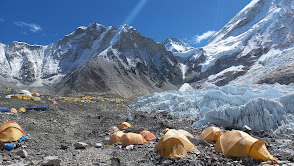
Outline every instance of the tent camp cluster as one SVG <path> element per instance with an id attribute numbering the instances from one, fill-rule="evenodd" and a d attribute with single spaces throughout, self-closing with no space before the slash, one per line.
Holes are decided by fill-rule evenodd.
<path id="1" fill-rule="evenodd" d="M 214 148 L 215 151 L 221 153 L 225 156 L 238 157 L 251 157 L 258 160 L 258 159 L 266 161 L 277 162 L 277 161 L 268 151 L 265 144 L 264 140 L 254 138 L 248 134 L 242 131 L 238 130 L 234 130 L 225 132 L 219 128 L 215 127 L 208 127 L 200 134 L 199 138 L 203 139 L 208 142 L 216 142 Z M 194 136 L 188 132 L 184 130 L 178 129 L 180 130 L 166 128 L 161 132 L 164 134 L 154 148 L 156 150 L 158 150 L 160 155 L 165 158 L 180 157 L 185 155 L 195 149 L 197 148 L 190 140 L 194 138 Z M 153 141 L 157 139 L 154 134 L 148 131 L 143 131 L 139 134 L 135 133 L 125 133 L 114 126 L 110 127 L 114 132 L 111 136 L 106 146 L 111 146 L 116 143 L 123 146 L 143 144 L 147 143 L 149 141 Z M 125 122 L 120 125 L 120 129 L 126 129 L 131 127 L 130 123 Z"/>
<path id="2" fill-rule="evenodd" d="M 45 111 L 49 110 L 49 106 L 38 106 L 34 107 L 27 107 L 29 108 L 20 107 L 18 110 L 14 108 L 11 108 L 11 109 L 7 107 L 0 107 L 0 112 L 16 113 L 21 113 L 33 110 L 38 111 Z"/>
<path id="3" fill-rule="evenodd" d="M 249 156 L 255 159 L 258 159 L 266 161 L 276 162 L 277 161 L 268 151 L 266 147 L 265 142 L 261 139 L 257 139 L 242 131 L 236 130 L 229 131 L 225 132 L 220 129 L 216 127 L 209 127 L 204 129 L 200 135 L 199 138 L 206 140 L 208 142 L 215 142 L 214 151 L 221 153 L 225 156 L 238 157 L 247 157 Z M 179 129 L 180 130 L 166 128 L 162 131 L 163 135 L 155 146 L 154 149 L 158 151 L 161 156 L 165 158 L 181 157 L 197 148 L 190 140 L 194 138 L 192 134 L 187 131 Z M 112 126 L 109 128 L 115 132 L 111 135 L 107 144 L 106 147 L 112 146 L 115 144 L 119 144 L 125 147 L 132 145 L 138 145 L 148 143 L 148 141 L 156 141 L 156 136 L 149 131 L 145 130 L 139 133 L 127 132 L 121 131 L 132 127 L 130 123 L 124 121 L 119 128 Z M 18 144 L 27 138 L 27 137 L 23 129 L 16 123 L 12 121 L 8 121 L 0 125 L 0 149 L 9 151 L 18 147 Z"/>
<path id="4" fill-rule="evenodd" d="M 54 95 L 53 98 L 51 98 L 47 99 L 51 102 L 71 102 L 80 105 L 87 106 L 86 103 L 94 103 L 101 102 L 116 103 L 116 108 L 123 108 L 126 106 L 122 103 L 127 99 L 125 98 L 112 98 L 100 96 L 81 95 L 77 95 L 73 97 L 63 97 L 58 95 Z"/>

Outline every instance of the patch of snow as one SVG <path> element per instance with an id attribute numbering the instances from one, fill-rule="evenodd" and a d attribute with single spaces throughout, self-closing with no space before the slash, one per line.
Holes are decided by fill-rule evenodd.
<path id="1" fill-rule="evenodd" d="M 185 92 L 183 91 L 193 90 L 195 89 L 191 87 L 189 83 L 184 83 L 179 90 L 180 91 Z"/>
<path id="2" fill-rule="evenodd" d="M 187 52 L 192 49 L 195 49 L 189 45 L 190 44 L 185 43 L 179 39 L 173 37 L 169 37 L 164 41 L 162 42 L 163 46 L 164 44 L 166 48 L 168 51 L 171 51 L 175 53 L 182 53 Z"/>
<path id="3" fill-rule="evenodd" d="M 183 77 L 181 78 L 185 79 L 185 74 L 187 70 L 187 65 L 180 63 L 180 67 L 182 74 Z"/>
<path id="4" fill-rule="evenodd" d="M 210 75 L 208 78 L 208 80 L 212 80 L 215 79 L 220 76 L 228 72 L 235 71 L 243 71 L 243 67 L 245 66 L 241 65 L 238 65 L 240 66 L 232 66 L 214 75 Z"/>
<path id="5" fill-rule="evenodd" d="M 191 49 L 186 51 L 178 52 L 173 52 L 173 55 L 176 56 L 183 58 L 187 58 L 192 55 L 198 53 L 199 49 L 200 48 L 193 48 Z"/>
<path id="6" fill-rule="evenodd" d="M 219 87 L 215 86 L 207 87 L 203 89 L 183 91 L 170 91 L 159 93 L 155 93 L 151 95 L 147 95 L 137 98 L 137 102 L 132 106 L 139 111 L 166 110 L 173 114 L 183 117 L 194 118 L 199 118 L 201 119 L 193 124 L 197 125 L 202 125 L 209 122 L 219 125 L 224 125 L 241 128 L 244 124 L 255 130 L 264 130 L 273 132 L 277 134 L 284 133 L 294 133 L 293 124 L 294 126 L 294 84 L 284 85 L 277 84 L 271 85 L 253 85 L 243 84 L 245 85 L 227 86 Z"/>

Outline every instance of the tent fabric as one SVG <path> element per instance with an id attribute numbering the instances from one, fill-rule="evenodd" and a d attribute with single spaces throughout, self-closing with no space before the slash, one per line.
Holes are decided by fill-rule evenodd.
<path id="1" fill-rule="evenodd" d="M 140 133 L 146 141 L 154 141 L 156 138 L 154 134 L 149 131 L 143 130 L 145 131 L 143 131 Z"/>
<path id="2" fill-rule="evenodd" d="M 254 146 L 252 146 L 250 151 L 249 156 L 253 157 L 255 159 L 261 159 L 265 161 L 269 161 L 268 160 L 272 161 L 277 162 L 277 158 L 276 160 L 268 151 L 265 144 L 264 140 L 261 139 L 259 140 L 252 145 Z"/>
<path id="3" fill-rule="evenodd" d="M 25 109 L 28 111 L 32 110 L 41 111 L 45 111 L 49 110 L 49 106 L 37 106 L 35 107 L 30 107 Z"/>
<path id="4" fill-rule="evenodd" d="M 131 127 L 131 126 L 128 122 L 124 122 L 120 125 L 120 129 L 126 129 Z"/>
<path id="5" fill-rule="evenodd" d="M 164 129 L 162 132 L 163 134 L 167 134 L 165 133 L 170 129 L 168 128 Z"/>
<path id="6" fill-rule="evenodd" d="M 16 123 L 12 121 L 8 121 L 6 122 L 1 124 L 0 127 L 0 141 L 4 142 L 15 141 L 16 141 L 25 135 L 26 135 L 22 128 Z"/>
<path id="7" fill-rule="evenodd" d="M 0 107 L 0 112 L 9 112 L 9 108 L 7 107 Z"/>
<path id="8" fill-rule="evenodd" d="M 158 144 L 155 147 L 155 149 L 159 150 L 160 155 L 165 158 L 177 157 L 181 157 L 185 155 L 187 152 L 192 150 L 196 148 L 188 139 L 186 136 L 177 130 L 173 129 L 169 129 L 165 134 L 160 140 Z"/>
<path id="9" fill-rule="evenodd" d="M 217 141 L 215 147 L 214 146 L 215 151 L 216 151 L 225 155 L 225 156 L 240 157 L 245 157 L 250 156 L 256 159 L 261 159 L 265 161 L 269 160 L 273 161 L 277 161 L 267 150 L 265 146 L 265 142 L 263 140 L 259 140 L 242 131 L 236 130 L 232 130 L 221 135 Z"/>
<path id="10" fill-rule="evenodd" d="M 17 110 L 14 108 L 12 108 L 9 112 L 13 113 L 17 113 Z"/>
<path id="11" fill-rule="evenodd" d="M 126 134 L 125 133 L 121 131 L 118 131 L 116 132 L 111 135 L 109 140 L 106 146 L 111 146 L 116 143 L 118 142 L 122 135 Z"/>
<path id="12" fill-rule="evenodd" d="M 141 134 L 131 133 L 127 133 L 123 135 L 122 135 L 119 141 L 118 140 L 118 144 L 121 144 L 122 146 L 135 145 L 147 143 L 147 142 L 143 137 Z"/>
<path id="13" fill-rule="evenodd" d="M 188 138 L 194 138 L 194 136 L 192 134 L 185 130 L 179 129 L 180 130 L 176 130 L 186 136 Z"/>
<path id="14" fill-rule="evenodd" d="M 18 109 L 18 112 L 26 112 L 26 109 L 22 107 Z"/>
<path id="15" fill-rule="evenodd" d="M 220 128 L 216 127 L 209 127 L 205 129 L 204 129 L 200 135 L 199 138 L 203 139 L 208 142 L 212 142 L 217 140 L 223 132 Z"/>
<path id="16" fill-rule="evenodd" d="M 115 126 L 111 126 L 109 129 L 115 132 L 119 131 L 119 129 Z"/>
<path id="17" fill-rule="evenodd" d="M 194 138 L 194 136 L 192 134 L 185 130 L 179 129 L 180 130 L 176 130 L 186 136 L 188 138 Z M 167 133 L 165 132 L 167 132 L 171 129 L 167 128 L 163 130 L 162 133 L 165 134 Z M 173 130 L 175 130 L 174 128 Z"/>

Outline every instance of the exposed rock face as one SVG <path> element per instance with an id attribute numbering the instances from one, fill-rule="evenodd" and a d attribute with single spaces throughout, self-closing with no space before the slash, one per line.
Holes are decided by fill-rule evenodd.
<path id="1" fill-rule="evenodd" d="M 119 35 L 110 38 L 116 38 L 115 44 L 102 52 L 88 62 L 83 66 L 67 76 L 57 85 L 57 91 L 60 91 L 68 93 L 90 91 L 111 92 L 126 96 L 139 95 L 165 90 L 176 89 L 176 85 L 182 84 L 182 80 L 180 76 L 180 71 L 177 60 L 174 57 L 171 52 L 166 51 L 163 45 L 157 43 L 150 39 L 144 37 L 131 27 L 126 26 L 116 34 Z M 107 38 L 103 40 L 108 40 Z"/>
<path id="2" fill-rule="evenodd" d="M 0 75 L 4 78 L 11 82 L 26 86 L 50 86 L 55 85 L 57 94 L 59 92 L 67 93 L 88 91 L 109 92 L 119 93 L 123 95 L 132 96 L 133 94 L 140 95 L 157 91 L 175 89 L 182 84 L 181 74 L 178 63 L 172 53 L 167 51 L 164 46 L 148 38 L 144 37 L 131 26 L 125 25 L 118 28 L 110 27 L 106 28 L 103 26 L 95 23 L 85 27 L 80 27 L 74 32 L 66 36 L 62 39 L 54 43 L 47 46 L 32 46 L 25 43 L 14 42 L 7 45 L 0 44 L 1 68 L 3 72 Z"/>
<path id="3" fill-rule="evenodd" d="M 138 95 L 159 91 L 177 89 L 185 82 L 190 83 L 196 87 L 201 87 L 213 84 L 217 85 L 253 83 L 271 83 L 278 82 L 287 84 L 293 81 L 293 67 L 288 67 L 294 60 L 293 56 L 294 50 L 294 18 L 294 0 L 254 0 L 238 13 L 235 17 L 210 39 L 207 45 L 201 48 L 194 48 L 175 38 L 170 37 L 161 44 L 143 36 L 131 26 L 123 25 L 118 28 L 112 27 L 107 28 L 99 24 L 91 24 L 87 27 L 80 27 L 74 32 L 55 43 L 46 46 L 30 45 L 24 43 L 16 42 L 5 45 L 0 43 L 0 78 L 1 84 L 15 83 L 19 86 L 42 87 L 42 86 L 55 87 L 55 92 L 72 93 L 87 91 L 112 92 L 127 96 Z"/>
<path id="4" fill-rule="evenodd" d="M 275 83 L 286 84 L 294 83 L 294 65 L 290 65 L 285 67 L 279 68 L 267 74 L 258 81 L 257 83 L 262 84 L 262 83 L 273 84 Z"/>

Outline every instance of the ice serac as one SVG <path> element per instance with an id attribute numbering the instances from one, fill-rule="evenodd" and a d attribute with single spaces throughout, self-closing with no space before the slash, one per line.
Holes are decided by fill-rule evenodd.
<path id="1" fill-rule="evenodd" d="M 197 90 L 177 91 L 170 91 L 161 93 L 157 93 L 150 95 L 146 95 L 138 98 L 134 108 L 142 111 L 161 110 L 166 110 L 173 114 L 178 115 L 183 118 L 200 119 L 193 124 L 198 125 L 202 125 L 208 123 L 213 123 L 222 126 L 227 126 L 237 128 L 241 128 L 244 124 L 255 130 L 263 130 L 273 132 L 277 134 L 284 133 L 294 133 L 293 124 L 294 126 L 294 92 L 294 83 L 287 85 L 282 85 L 278 84 L 270 85 L 249 85 L 247 84 L 235 86 L 212 86 Z"/>
<path id="2" fill-rule="evenodd" d="M 191 64 L 185 77 L 187 82 L 209 83 L 217 85 L 225 85 L 229 83 L 233 84 L 252 83 L 257 83 L 265 75 L 275 70 L 284 66 L 293 65 L 294 37 L 293 39 L 294 32 L 293 30 L 294 20 L 292 16 L 294 13 L 294 0 L 253 0 L 208 41 L 207 45 L 202 48 L 202 51 L 197 52 L 192 56 L 190 57 L 190 61 L 194 61 L 194 66 Z M 218 77 L 214 77 L 208 78 L 210 75 L 218 75 Z M 284 83 L 282 81 L 276 80 L 276 82 Z M 232 67 L 238 70 L 231 70 Z M 198 60 L 201 56 L 202 60 Z M 266 82 L 264 78 L 262 82 Z"/>

